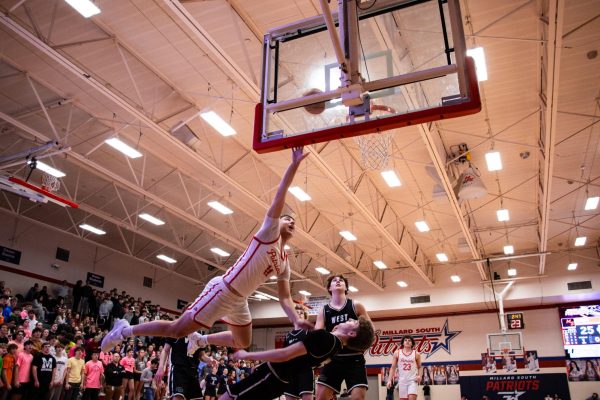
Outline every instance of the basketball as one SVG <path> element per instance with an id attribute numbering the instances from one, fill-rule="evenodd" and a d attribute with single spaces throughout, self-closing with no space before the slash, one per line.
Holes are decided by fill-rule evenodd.
<path id="1" fill-rule="evenodd" d="M 308 112 L 314 115 L 317 115 L 322 113 L 325 109 L 325 102 L 318 102 L 320 103 L 311 104 L 304 106 L 304 109 Z M 322 93 L 322 91 L 316 88 L 313 88 L 303 93 L 303 96 L 308 96 L 320 93 Z"/>

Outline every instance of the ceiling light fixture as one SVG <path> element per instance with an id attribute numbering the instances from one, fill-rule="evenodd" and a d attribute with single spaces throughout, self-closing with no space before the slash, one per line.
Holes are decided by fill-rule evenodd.
<path id="1" fill-rule="evenodd" d="M 222 257 L 227 257 L 231 254 L 217 247 L 213 247 L 215 248 L 211 248 L 210 251 Z"/>
<path id="2" fill-rule="evenodd" d="M 207 205 L 219 212 L 225 215 L 232 214 L 233 212 L 234 211 L 217 201 L 211 201 L 207 203 Z"/>
<path id="3" fill-rule="evenodd" d="M 101 11 L 92 1 L 88 0 L 64 0 L 72 7 L 84 17 L 87 18 L 99 14 Z"/>
<path id="4" fill-rule="evenodd" d="M 508 209 L 500 209 L 496 211 L 497 214 L 497 218 L 498 222 L 505 222 L 510 220 L 509 211 Z"/>
<path id="5" fill-rule="evenodd" d="M 405 288 L 409 285 L 404 281 L 397 281 L 397 283 L 396 281 L 397 285 L 403 288 Z"/>
<path id="6" fill-rule="evenodd" d="M 502 170 L 503 167 L 500 153 L 497 151 L 492 150 L 486 153 L 485 156 L 487 167 L 490 172 L 501 170 Z"/>
<path id="7" fill-rule="evenodd" d="M 348 289 L 351 292 L 358 292 L 358 289 L 357 288 L 353 286 L 349 286 Z"/>
<path id="8" fill-rule="evenodd" d="M 424 220 L 420 220 L 415 222 L 415 225 L 420 232 L 426 232 L 430 231 L 430 229 L 428 225 Z"/>
<path id="9" fill-rule="evenodd" d="M 96 234 L 99 235 L 103 235 L 107 233 L 105 231 L 95 227 L 88 224 L 82 224 L 78 226 L 80 227 L 80 228 Z"/>
<path id="10" fill-rule="evenodd" d="M 594 197 L 588 197 L 586 201 L 585 208 L 583 208 L 587 211 L 588 210 L 593 210 L 597 208 L 600 200 L 600 197 L 596 196 Z"/>
<path id="11" fill-rule="evenodd" d="M 209 124 L 218 132 L 225 137 L 234 135 L 237 133 L 230 124 L 229 124 L 213 111 L 206 112 L 200 113 L 201 118 L 205 120 Z"/>
<path id="12" fill-rule="evenodd" d="M 513 267 L 512 267 L 507 270 L 508 277 L 509 276 L 513 277 L 517 275 L 517 270 Z"/>
<path id="13" fill-rule="evenodd" d="M 262 292 L 257 290 L 257 291 L 254 292 L 258 295 L 263 296 L 267 298 L 275 301 L 279 301 L 280 300 L 276 297 L 267 293 Z"/>
<path id="14" fill-rule="evenodd" d="M 299 294 L 301 294 L 305 296 L 311 296 L 311 293 L 307 291 L 303 290 L 301 290 L 300 289 Z"/>
<path id="15" fill-rule="evenodd" d="M 354 241 L 358 238 L 349 231 L 340 231 L 339 234 L 345 239 L 349 241 Z"/>
<path id="16" fill-rule="evenodd" d="M 452 282 L 457 283 L 461 281 L 461 279 L 459 275 L 452 275 L 451 278 Z"/>
<path id="17" fill-rule="evenodd" d="M 588 238 L 584 236 L 580 236 L 575 239 L 574 245 L 578 247 L 584 246 L 586 243 L 587 239 Z"/>
<path id="18" fill-rule="evenodd" d="M 146 213 L 141 213 L 143 214 L 139 214 L 139 217 L 153 224 L 158 226 L 166 224 L 165 223 L 165 222 L 151 215 Z"/>
<path id="19" fill-rule="evenodd" d="M 31 160 L 26 163 L 30 166 L 35 165 L 35 168 L 40 170 L 44 172 L 57 178 L 61 178 L 66 176 L 67 175 L 63 172 L 51 166 L 40 161 L 35 160 Z"/>
<path id="20" fill-rule="evenodd" d="M 142 153 L 127 144 L 116 137 L 111 138 L 107 139 L 106 138 L 105 143 L 122 153 L 128 157 L 133 159 L 137 158 L 142 157 Z"/>
<path id="21" fill-rule="evenodd" d="M 381 260 L 378 260 L 373 262 L 373 264 L 379 269 L 386 269 L 388 268 L 386 264 L 382 261 Z"/>
<path id="22" fill-rule="evenodd" d="M 477 78 L 479 82 L 486 81 L 488 80 L 488 76 L 484 49 L 481 47 L 475 47 L 477 48 L 468 49 L 466 53 L 469 56 L 473 58 L 475 62 Z"/>
<path id="23" fill-rule="evenodd" d="M 177 262 L 176 260 L 170 257 L 163 254 L 160 254 L 155 257 L 166 262 L 172 264 Z"/>
<path id="24" fill-rule="evenodd" d="M 568 270 L 576 270 L 578 265 L 578 263 L 569 263 L 567 267 Z"/>
<path id="25" fill-rule="evenodd" d="M 394 170 L 387 170 L 381 172 L 381 175 L 389 187 L 400 187 L 401 183 L 399 179 Z"/>
<path id="26" fill-rule="evenodd" d="M 327 275 L 330 274 L 330 271 L 325 268 L 321 266 L 317 267 L 314 269 L 319 273 L 323 275 Z"/>
<path id="27" fill-rule="evenodd" d="M 284 244 L 284 250 L 289 250 L 292 248 L 290 246 L 286 244 L 285 246 Z"/>
<path id="28" fill-rule="evenodd" d="M 514 254 L 514 246 L 510 245 L 505 245 L 503 249 L 504 250 L 504 254 L 507 255 Z"/>
<path id="29" fill-rule="evenodd" d="M 308 201 L 312 199 L 303 189 L 298 186 L 293 186 L 288 189 L 288 191 L 294 195 L 298 200 L 304 202 L 304 201 Z"/>
<path id="30" fill-rule="evenodd" d="M 444 253 L 437 253 L 436 255 L 437 259 L 441 262 L 447 262 L 449 260 L 448 256 Z"/>

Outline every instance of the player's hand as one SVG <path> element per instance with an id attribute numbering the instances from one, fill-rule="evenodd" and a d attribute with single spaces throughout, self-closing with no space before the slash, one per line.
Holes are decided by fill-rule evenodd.
<path id="1" fill-rule="evenodd" d="M 39 388 L 40 384 L 39 385 L 39 381 L 35 381 L 37 382 L 34 382 L 34 386 L 37 388 Z"/>
<path id="2" fill-rule="evenodd" d="M 292 155 L 292 159 L 293 163 L 297 165 L 309 155 L 309 153 L 305 153 L 303 152 L 303 148 L 302 146 L 300 147 L 295 147 L 291 150 L 293 150 Z"/>
<path id="3" fill-rule="evenodd" d="M 302 319 L 297 319 L 294 325 L 296 329 L 305 329 L 310 331 L 314 330 L 314 324 L 308 320 Z"/>
<path id="4" fill-rule="evenodd" d="M 386 385 L 386 386 L 389 390 L 392 386 L 392 382 L 390 381 L 388 381 Z"/>
<path id="5" fill-rule="evenodd" d="M 247 358 L 248 354 L 248 352 L 244 350 L 238 350 L 233 354 L 231 358 L 235 361 L 239 361 Z"/>
<path id="6" fill-rule="evenodd" d="M 67 383 L 65 383 L 65 389 L 68 390 L 69 390 L 71 386 Z"/>
<path id="7" fill-rule="evenodd" d="M 420 384 L 422 379 L 421 376 L 417 376 L 416 379 L 417 384 Z"/>

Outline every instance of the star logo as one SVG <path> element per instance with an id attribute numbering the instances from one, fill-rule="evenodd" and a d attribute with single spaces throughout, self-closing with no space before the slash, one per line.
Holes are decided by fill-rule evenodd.
<path id="1" fill-rule="evenodd" d="M 516 390 L 513 392 L 498 392 L 498 395 L 501 395 L 504 400 L 518 400 L 520 396 L 526 393 L 527 392 L 517 391 Z"/>
<path id="2" fill-rule="evenodd" d="M 448 326 L 448 320 L 447 318 L 441 331 L 437 336 L 439 336 L 437 341 L 433 342 L 431 351 L 428 353 L 426 358 L 430 357 L 440 349 L 444 349 L 448 354 L 451 354 L 450 341 L 455 337 L 463 331 L 451 331 Z"/>

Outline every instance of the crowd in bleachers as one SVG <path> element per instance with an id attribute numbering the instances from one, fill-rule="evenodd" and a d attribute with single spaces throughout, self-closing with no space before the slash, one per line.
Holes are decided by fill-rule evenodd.
<path id="1" fill-rule="evenodd" d="M 132 326 L 150 320 L 175 318 L 150 301 L 132 297 L 124 291 L 113 289 L 108 292 L 95 289 L 80 281 L 71 286 L 65 280 L 50 293 L 47 287 L 36 283 L 25 293 L 15 293 L 0 280 L 0 400 L 29 400 L 46 399 L 59 400 L 96 399 L 102 396 L 106 399 L 151 400 L 162 399 L 167 395 L 165 379 L 154 379 L 165 338 L 151 337 L 131 338 L 108 353 L 100 352 L 100 343 L 115 319 L 125 318 Z M 255 365 L 251 362 L 235 362 L 230 359 L 230 351 L 226 348 L 213 348 L 204 351 L 205 357 L 198 357 L 198 367 L 200 386 L 215 385 L 217 393 L 223 393 L 226 384 L 240 380 L 250 374 Z M 211 359 L 208 366 L 203 360 Z"/>

